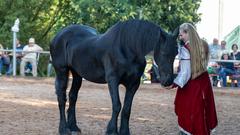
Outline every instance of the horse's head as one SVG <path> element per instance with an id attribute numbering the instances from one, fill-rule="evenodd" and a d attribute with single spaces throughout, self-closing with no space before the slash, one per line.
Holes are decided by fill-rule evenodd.
<path id="1" fill-rule="evenodd" d="M 172 84 L 173 82 L 174 77 L 173 70 L 173 64 L 175 57 L 177 54 L 177 39 L 179 32 L 179 28 L 178 28 L 172 33 L 174 34 L 169 34 L 163 31 L 161 32 L 160 37 L 159 44 L 155 47 L 154 52 L 154 58 L 159 68 L 160 80 L 159 80 L 162 85 L 164 86 L 168 86 Z"/>

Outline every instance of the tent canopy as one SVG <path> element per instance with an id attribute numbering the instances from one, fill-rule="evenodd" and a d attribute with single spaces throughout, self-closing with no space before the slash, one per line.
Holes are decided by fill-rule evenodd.
<path id="1" fill-rule="evenodd" d="M 234 30 L 224 37 L 224 39 L 227 43 L 226 49 L 227 48 L 229 50 L 231 50 L 231 46 L 234 44 L 237 44 L 239 49 L 240 49 L 240 25 L 238 25 Z"/>

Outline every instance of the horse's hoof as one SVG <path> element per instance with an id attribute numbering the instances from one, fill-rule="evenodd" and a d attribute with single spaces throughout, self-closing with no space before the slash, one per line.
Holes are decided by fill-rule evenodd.
<path id="1" fill-rule="evenodd" d="M 132 135 L 129 133 L 121 133 L 118 135 Z"/>
<path id="2" fill-rule="evenodd" d="M 68 129 L 64 130 L 63 131 L 58 134 L 60 135 L 71 135 L 71 131 Z"/>
<path id="3" fill-rule="evenodd" d="M 81 132 L 77 131 L 73 131 L 72 130 L 71 135 L 81 135 Z"/>
<path id="4" fill-rule="evenodd" d="M 65 133 L 59 133 L 59 135 L 71 135 L 71 132 L 67 132 Z"/>
<path id="5" fill-rule="evenodd" d="M 131 135 L 129 131 L 122 132 L 120 131 L 119 135 Z"/>
<path id="6" fill-rule="evenodd" d="M 117 133 L 107 133 L 104 135 L 120 135 Z"/>

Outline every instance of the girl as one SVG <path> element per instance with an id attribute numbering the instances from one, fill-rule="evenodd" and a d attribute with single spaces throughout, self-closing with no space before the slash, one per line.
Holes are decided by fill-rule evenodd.
<path id="1" fill-rule="evenodd" d="M 180 130 L 180 135 L 210 135 L 211 131 L 217 126 L 217 117 L 216 113 L 213 93 L 211 83 L 207 72 L 208 56 L 209 52 L 208 51 L 208 46 L 206 42 L 201 40 L 193 25 L 189 23 L 185 23 L 180 26 L 179 31 L 179 39 L 185 43 L 179 48 L 180 68 L 178 75 L 174 80 L 174 84 L 167 88 L 173 88 L 177 87 L 177 91 L 175 101 L 175 112 L 178 117 L 178 122 Z"/>
<path id="2" fill-rule="evenodd" d="M 240 52 L 238 50 L 238 45 L 237 44 L 233 44 L 232 47 L 233 52 L 231 52 L 230 56 L 231 56 L 233 60 L 240 60 Z"/>
<path id="3" fill-rule="evenodd" d="M 234 67 L 234 63 L 230 62 L 219 62 L 220 67 L 219 74 L 220 79 L 222 80 L 222 84 L 220 84 L 224 87 L 227 87 L 227 76 L 232 75 L 236 74 L 235 73 Z M 224 52 L 222 55 L 221 59 L 224 60 L 231 60 L 231 58 L 227 52 Z"/>

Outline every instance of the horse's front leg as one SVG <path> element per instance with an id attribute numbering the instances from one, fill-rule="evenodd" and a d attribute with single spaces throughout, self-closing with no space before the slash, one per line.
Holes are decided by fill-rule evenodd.
<path id="1" fill-rule="evenodd" d="M 119 86 L 118 82 L 114 80 L 111 80 L 108 82 L 109 90 L 112 102 L 112 115 L 111 119 L 108 124 L 107 129 L 107 130 L 106 134 L 109 135 L 118 135 L 117 122 L 118 116 L 121 109 L 121 104 L 119 96 L 119 91 L 118 86 Z"/>
<path id="2" fill-rule="evenodd" d="M 78 92 L 81 86 L 82 82 L 82 78 L 76 74 L 76 73 L 72 71 L 73 79 L 71 88 L 69 94 L 69 101 L 68 116 L 67 123 L 69 128 L 73 135 L 74 134 L 81 134 L 81 131 L 79 127 L 78 129 L 76 118 L 76 104 L 78 96 Z"/>
<path id="3" fill-rule="evenodd" d="M 126 87 L 126 92 L 124 101 L 124 105 L 121 113 L 121 120 L 120 131 L 120 135 L 130 135 L 129 124 L 129 119 L 130 117 L 132 104 L 133 98 L 139 86 L 140 82 L 140 80 L 137 80 L 139 81 L 132 83 L 134 82 L 129 82 L 125 85 Z"/>
<path id="4" fill-rule="evenodd" d="M 66 120 L 65 111 L 66 99 L 67 101 L 66 97 L 66 93 L 68 78 L 68 73 L 64 72 L 66 73 L 56 71 L 57 73 L 55 85 L 57 97 L 59 109 L 60 115 L 59 132 L 60 135 L 68 135 L 70 134 L 70 130 L 68 128 Z"/>

